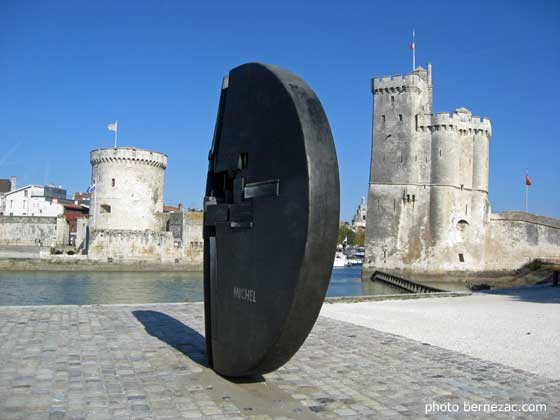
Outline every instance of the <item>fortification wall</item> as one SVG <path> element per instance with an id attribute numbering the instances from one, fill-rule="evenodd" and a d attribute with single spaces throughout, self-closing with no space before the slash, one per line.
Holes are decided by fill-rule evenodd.
<path id="1" fill-rule="evenodd" d="M 490 271 L 508 271 L 515 270 L 537 258 L 546 259 L 560 259 L 560 220 L 530 214 L 522 212 L 506 212 L 491 215 L 486 242 L 485 270 Z"/>
<path id="2" fill-rule="evenodd" d="M 163 211 L 163 197 L 164 171 L 167 165 L 167 155 L 146 150 L 131 148 L 112 148 L 110 149 L 99 149 L 91 151 L 92 179 L 95 185 L 95 190 L 92 194 L 90 209 L 90 225 L 92 229 L 101 230 L 161 230 L 161 222 L 157 214 Z"/>
<path id="3" fill-rule="evenodd" d="M 106 230 L 90 230 L 88 250 L 88 258 L 92 260 L 105 261 L 111 259 L 113 263 L 124 263 L 138 261 L 148 261 L 175 264 L 186 264 L 190 266 L 203 266 L 202 212 L 168 213 L 170 231 Z"/>
<path id="4" fill-rule="evenodd" d="M 173 235 L 175 241 L 179 241 L 183 258 L 185 258 L 195 264 L 203 264 L 203 212 L 195 211 L 170 213 L 169 222 L 169 230 Z"/>
<path id="5" fill-rule="evenodd" d="M 111 259 L 115 262 L 137 260 L 171 262 L 180 257 L 173 237 L 170 232 L 119 230 L 90 230 L 90 241 L 88 249 L 88 258 L 94 260 L 106 260 Z"/>
<path id="6" fill-rule="evenodd" d="M 44 246 L 48 247 L 65 244 L 68 240 L 68 222 L 62 217 L 16 216 L 6 216 L 2 215 L 0 218 L 0 245 L 19 246 Z"/>
<path id="7" fill-rule="evenodd" d="M 368 211 L 367 215 L 369 222 L 366 226 L 366 258 L 364 262 L 365 268 L 369 270 L 378 269 L 398 270 L 410 265 L 417 266 L 425 266 L 430 248 L 431 236 L 429 225 L 430 189 L 422 185 L 409 185 L 397 187 L 392 185 L 371 185 L 368 202 Z"/>

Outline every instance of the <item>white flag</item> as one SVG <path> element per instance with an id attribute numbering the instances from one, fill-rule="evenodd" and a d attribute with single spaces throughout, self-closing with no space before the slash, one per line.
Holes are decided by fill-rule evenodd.
<path id="1" fill-rule="evenodd" d="M 107 129 L 110 131 L 117 132 L 117 129 L 118 121 L 113 122 L 115 123 L 111 123 L 107 125 Z"/>

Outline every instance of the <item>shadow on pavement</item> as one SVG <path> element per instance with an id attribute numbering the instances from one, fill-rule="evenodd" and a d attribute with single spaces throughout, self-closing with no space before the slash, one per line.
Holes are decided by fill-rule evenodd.
<path id="1" fill-rule="evenodd" d="M 205 344 L 205 338 L 195 330 L 186 325 L 174 318 L 166 314 L 157 311 L 145 310 L 138 310 L 132 312 L 138 321 L 144 325 L 146 331 L 151 335 L 168 344 L 181 352 L 199 364 L 205 367 L 209 367 Z"/>
<path id="2" fill-rule="evenodd" d="M 164 313 L 150 310 L 137 310 L 132 313 L 149 334 L 168 344 L 187 356 L 197 363 L 205 367 L 209 368 L 209 364 L 206 351 L 205 337 L 200 334 L 195 330 L 186 325 L 174 318 Z M 253 376 L 242 377 L 236 378 L 224 377 L 227 381 L 238 384 L 249 384 L 261 382 L 265 382 L 265 378 L 261 375 L 255 375 Z"/>
<path id="3" fill-rule="evenodd" d="M 483 292 L 481 293 L 507 296 L 511 296 L 513 300 L 537 303 L 560 303 L 560 287 L 554 287 L 550 284 L 503 289 L 495 289 Z"/>

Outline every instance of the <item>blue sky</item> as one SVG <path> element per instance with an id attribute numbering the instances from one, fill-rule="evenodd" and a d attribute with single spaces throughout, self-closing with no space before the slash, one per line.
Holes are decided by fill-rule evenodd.
<path id="1" fill-rule="evenodd" d="M 21 184 L 53 182 L 62 185 L 70 192 L 86 190 L 90 177 L 89 150 L 112 145 L 112 134 L 106 130 L 106 124 L 118 118 L 120 145 L 152 149 L 169 154 L 165 195 L 167 203 L 201 208 L 207 165 L 207 155 L 214 126 L 221 79 L 230 69 L 247 61 L 261 61 L 285 67 L 304 78 L 318 94 L 329 118 L 337 148 L 341 178 L 341 219 L 350 220 L 362 196 L 367 194 L 371 148 L 372 100 L 369 80 L 375 76 L 405 73 L 411 71 L 410 30 L 416 28 L 417 64 L 434 64 L 434 111 L 442 113 L 464 105 L 476 115 L 489 117 L 493 125 L 490 164 L 490 198 L 494 212 L 524 208 L 524 174 L 527 169 L 534 183 L 530 191 L 530 211 L 560 218 L 560 126 L 558 118 L 560 38 L 560 1 L 409 2 L 339 1 L 212 2 L 176 1 L 3 1 L 0 10 L 0 179 L 16 174 Z"/>

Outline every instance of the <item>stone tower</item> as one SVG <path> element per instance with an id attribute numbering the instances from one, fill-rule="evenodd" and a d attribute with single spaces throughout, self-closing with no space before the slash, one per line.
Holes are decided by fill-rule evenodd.
<path id="1" fill-rule="evenodd" d="M 167 165 L 167 156 L 161 153 L 129 147 L 95 149 L 89 154 L 92 167 L 92 184 L 96 186 L 91 196 L 90 211 L 90 230 L 140 230 L 161 231 L 161 222 L 158 216 L 163 210 L 164 171 Z"/>
<path id="2" fill-rule="evenodd" d="M 475 117 L 465 108 L 457 109 L 451 116 L 447 113 L 432 114 L 432 68 L 429 64 L 426 71 L 421 66 L 409 75 L 378 78 L 372 79 L 373 107 L 373 142 L 366 233 L 366 270 L 407 270 L 430 272 L 476 270 L 484 264 L 485 227 L 489 215 L 488 192 L 488 143 L 492 128 L 488 120 Z"/>
<path id="3" fill-rule="evenodd" d="M 367 206 L 365 197 L 362 197 L 361 201 L 355 214 L 352 220 L 352 228 L 355 229 L 361 229 L 361 230 L 365 229 L 366 224 L 367 210 Z"/>

